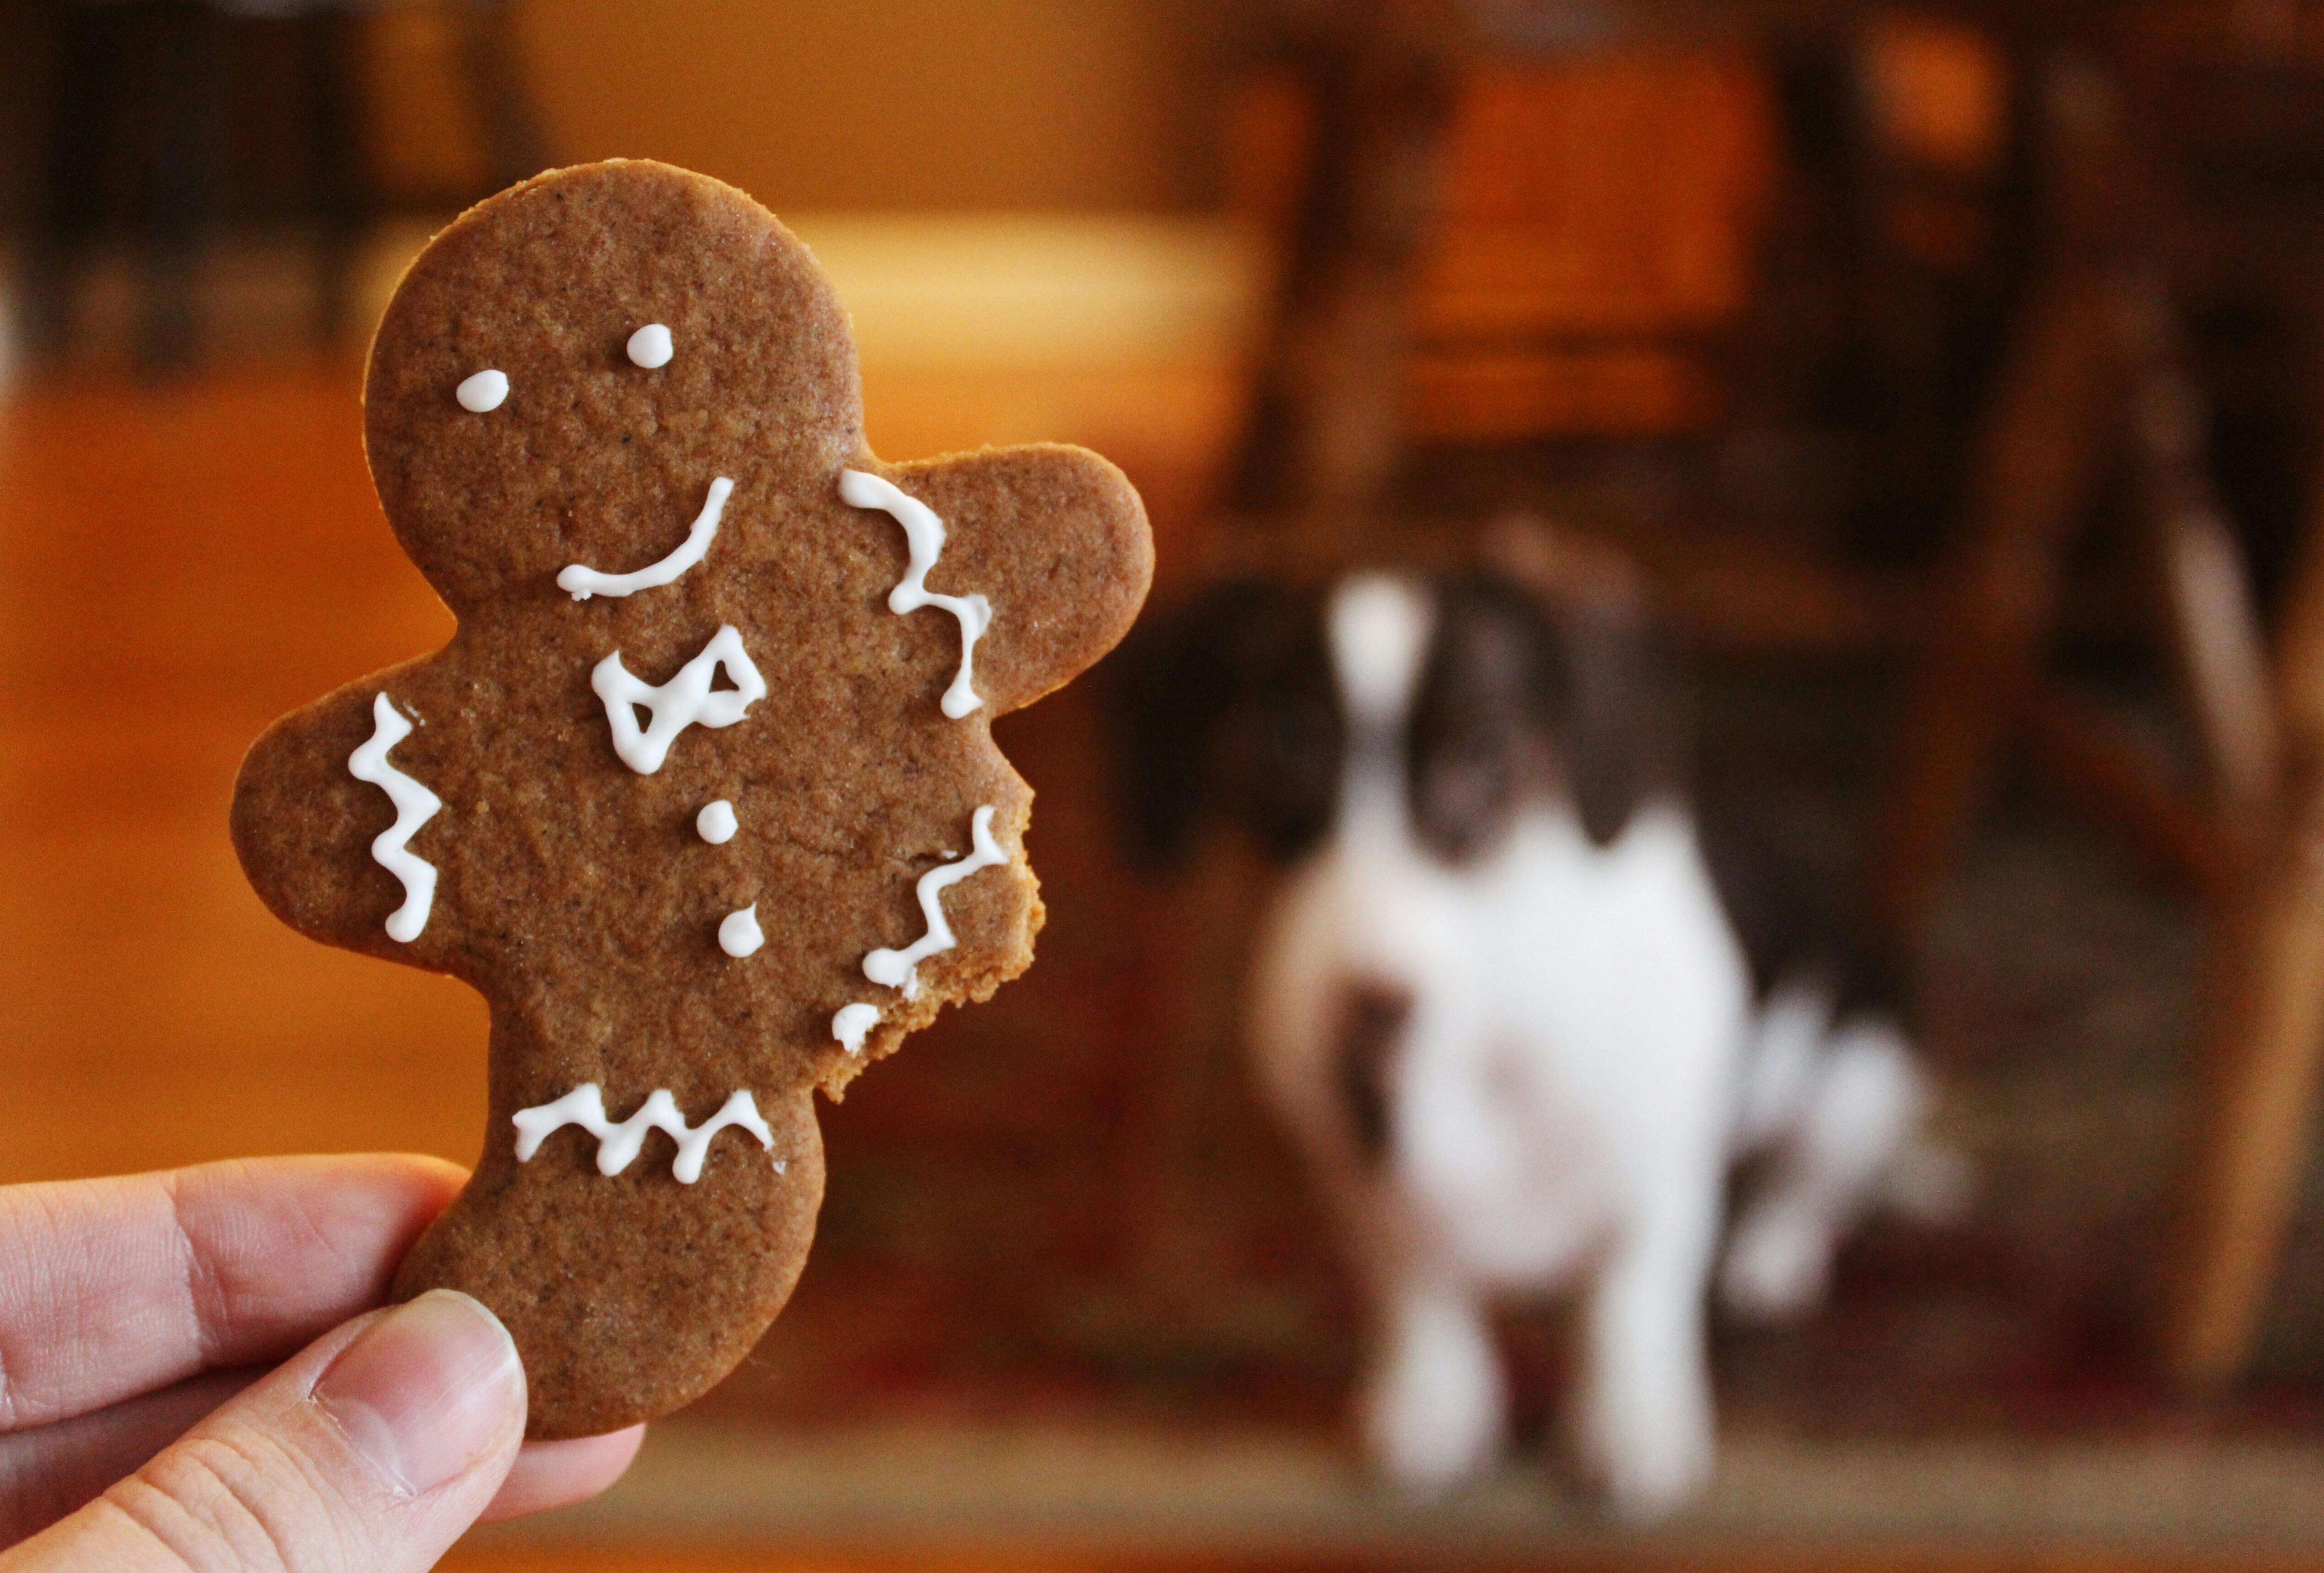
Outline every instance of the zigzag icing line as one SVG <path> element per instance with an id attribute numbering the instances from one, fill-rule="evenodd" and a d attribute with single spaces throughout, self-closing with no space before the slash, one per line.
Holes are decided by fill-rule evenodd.
<path id="1" fill-rule="evenodd" d="M 889 595 L 890 610 L 899 615 L 932 606 L 953 614 L 960 625 L 962 653 L 955 678 L 943 697 L 941 707 L 945 717 L 958 720 L 978 708 L 983 703 L 973 688 L 973 647 L 989 629 L 992 615 L 989 600 L 982 594 L 956 597 L 930 592 L 924 583 L 927 572 L 937 563 L 947 535 L 942 519 L 925 504 L 880 477 L 848 468 L 841 473 L 840 489 L 843 499 L 853 507 L 886 511 L 905 530 L 909 555 L 906 574 Z"/>
<path id="2" fill-rule="evenodd" d="M 648 1132 L 658 1129 L 672 1137 L 678 1148 L 671 1172 L 681 1183 L 693 1184 L 699 1179 L 712 1138 L 727 1126 L 740 1126 L 757 1137 L 762 1147 L 772 1150 L 772 1133 L 759 1113 L 751 1091 L 738 1088 L 701 1127 L 690 1126 L 679 1112 L 669 1089 L 656 1089 L 635 1113 L 619 1124 L 608 1120 L 600 1088 L 594 1083 L 585 1083 L 551 1103 L 518 1111 L 511 1117 L 519 1133 L 515 1151 L 519 1161 L 530 1161 L 548 1136 L 567 1124 L 577 1124 L 599 1139 L 596 1166 L 604 1176 L 618 1175 L 638 1156 Z M 787 1169 L 785 1160 L 774 1161 L 778 1173 Z"/>
<path id="3" fill-rule="evenodd" d="M 385 921 L 385 931 L 398 942 L 410 943 L 424 930 L 431 910 L 438 875 L 435 866 L 408 851 L 410 838 L 442 808 L 441 800 L 431 791 L 388 762 L 389 750 L 411 733 L 412 726 L 382 691 L 375 696 L 373 708 L 374 733 L 349 758 L 349 770 L 356 779 L 383 789 L 397 811 L 395 822 L 372 841 L 371 856 L 402 883 L 406 900 Z"/>
<path id="4" fill-rule="evenodd" d="M 927 872 L 918 881 L 918 898 L 928 929 L 921 939 L 902 950 L 881 948 L 867 954 L 862 964 L 863 974 L 872 982 L 903 989 L 907 999 L 918 996 L 917 966 L 927 957 L 952 948 L 957 941 L 942 909 L 940 893 L 982 869 L 1005 864 L 1009 858 L 990 833 L 995 809 L 989 805 L 977 808 L 972 819 L 973 854 Z M 844 1038 L 841 1022 L 835 1021 L 835 1032 Z"/>

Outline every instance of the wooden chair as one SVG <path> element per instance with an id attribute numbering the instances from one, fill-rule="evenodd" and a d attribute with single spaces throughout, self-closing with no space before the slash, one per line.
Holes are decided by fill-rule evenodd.
<path id="1" fill-rule="evenodd" d="M 1288 261 L 1236 477 L 1236 504 L 1348 521 L 1379 512 L 1397 461 L 1413 443 L 1702 432 L 1722 413 L 1722 388 L 1711 352 L 1744 315 L 1759 212 L 1769 186 L 1771 116 L 1763 79 L 1748 51 L 1711 45 L 1526 51 L 1475 31 L 1449 5 L 1392 2 L 1352 8 L 1285 69 L 1252 84 L 1235 119 L 1235 206 L 1285 238 Z"/>
<path id="2" fill-rule="evenodd" d="M 1452 514 L 1402 482 L 1406 458 L 1424 447 L 1512 449 L 1545 440 L 1706 440 L 1723 430 L 1738 400 L 1738 347 L 1757 324 L 1752 283 L 1766 218 L 1780 182 L 1777 110 L 1761 51 L 1748 33 L 1641 26 L 1586 43 L 1499 35 L 1476 22 L 1477 8 L 1380 0 L 1349 8 L 1241 93 L 1230 133 L 1232 207 L 1277 240 L 1286 261 L 1228 493 L 1234 521 L 1204 543 L 1219 572 L 1460 551 L 1459 529 L 1415 530 L 1413 519 Z M 1648 563 L 1668 607 L 1697 642 L 1727 648 L 1860 646 L 1892 642 L 1907 618 L 1896 581 L 1692 511 L 1629 530 L 1622 543 Z"/>
<path id="3" fill-rule="evenodd" d="M 48 0 L 36 6 L 51 44 L 35 203 L 27 245 L 25 334 L 35 356 L 60 356 L 68 347 L 72 276 L 107 219 L 118 214 L 144 275 L 137 356 L 148 369 L 184 365 L 201 351 L 195 273 L 200 248 L 219 225 L 228 199 L 229 132 L 237 53 L 276 34 L 293 57 L 298 88 L 283 136 L 304 152 L 308 178 L 300 209 L 316 236 L 315 338 L 328 343 L 345 328 L 354 254 L 365 226 L 389 209 L 363 144 L 364 6 L 350 0 L 278 0 L 267 5 L 232 5 L 218 0 Z M 548 162 L 502 0 L 464 0 L 447 14 L 457 30 L 460 88 L 484 142 L 486 184 L 434 205 L 457 207 L 537 171 Z"/>
<path id="4" fill-rule="evenodd" d="M 2158 1336 L 2164 1365 L 2183 1383 L 2211 1388 L 2240 1373 L 2253 1346 L 2310 1133 L 2324 1049 L 2324 531 L 2313 526 L 2282 605 L 2271 662 L 2243 555 L 2206 471 L 2204 405 L 2189 375 L 2175 294 L 2179 265 L 2167 243 L 2190 234 L 2192 217 L 2152 149 L 2133 134 L 2120 74 L 2091 53 L 2062 53 L 2042 66 L 2040 133 L 2051 221 L 1991 405 L 1971 477 L 1969 526 L 1949 572 L 1907 724 L 1905 758 L 1884 837 L 1882 908 L 1895 932 L 1906 933 L 1960 838 L 2002 747 L 2013 738 L 2159 869 L 2197 893 L 2209 917 L 2209 952 L 2194 1111 Z M 2200 791 L 2177 791 L 2164 763 L 2083 696 L 2043 671 L 2066 558 L 2095 495 L 2116 463 L 2126 467 L 2130 498 L 2159 587 L 2167 638 L 2205 766 Z"/>

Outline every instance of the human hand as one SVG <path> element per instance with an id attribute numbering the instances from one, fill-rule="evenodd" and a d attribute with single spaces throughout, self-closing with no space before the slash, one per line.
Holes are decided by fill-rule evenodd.
<path id="1" fill-rule="evenodd" d="M 414 1569 L 429 1568 L 469 1524 L 579 1501 L 613 1484 L 634 1455 L 644 1428 L 581 1440 L 522 1444 L 527 1388 L 516 1351 L 497 1319 L 472 1299 L 443 1291 L 379 1311 L 399 1259 L 462 1183 L 457 1168 L 422 1157 L 375 1155 L 256 1160 L 101 1180 L 0 1188 L 0 1569 Z"/>

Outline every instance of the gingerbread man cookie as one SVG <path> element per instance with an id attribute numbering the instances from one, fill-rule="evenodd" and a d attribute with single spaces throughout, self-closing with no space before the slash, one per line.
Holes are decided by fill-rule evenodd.
<path id="1" fill-rule="evenodd" d="M 482 1156 L 468 1187 L 402 1264 L 397 1295 L 452 1285 L 493 1307 L 524 1354 L 535 1438 L 589 1435 L 668 1412 L 696 1396 L 741 1359 L 780 1308 L 805 1259 L 822 1188 L 814 1088 L 832 1093 L 949 1003 L 982 998 L 1028 964 L 1042 911 L 1022 847 L 1031 794 L 992 744 L 989 722 L 1069 680 L 1121 637 L 1145 596 L 1152 548 L 1139 497 L 1114 467 L 1084 450 L 1045 445 L 884 466 L 866 449 L 848 321 L 807 251 L 756 203 L 717 181 L 648 162 L 556 171 L 484 202 L 439 235 L 405 276 L 379 328 L 366 376 L 366 451 L 390 525 L 459 623 L 447 648 L 352 684 L 274 724 L 252 748 L 235 787 L 232 834 L 249 879 L 278 916 L 317 939 L 460 977 L 491 1001 L 490 1106 Z"/>

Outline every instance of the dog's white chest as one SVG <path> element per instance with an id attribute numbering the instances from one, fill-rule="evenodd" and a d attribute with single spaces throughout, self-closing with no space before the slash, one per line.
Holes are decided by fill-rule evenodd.
<path id="1" fill-rule="evenodd" d="M 1522 1282 L 1555 1276 L 1628 1209 L 1645 1180 L 1681 1145 L 1716 1141 L 1748 998 L 1746 978 L 1683 820 L 1672 814 L 1645 814 L 1611 848 L 1594 848 L 1568 819 L 1545 814 L 1526 819 L 1501 854 L 1462 878 L 1470 977 L 1436 979 L 1436 990 L 1454 996 L 1433 1013 L 1424 1005 L 1395 1077 L 1397 1171 L 1471 1267 L 1494 1278 Z"/>
<path id="2" fill-rule="evenodd" d="M 1427 1232 L 1468 1271 L 1513 1286 L 1543 1284 L 1567 1270 L 1625 1210 L 1648 1174 L 1682 1144 L 1722 1143 L 1726 1100 L 1748 996 L 1743 965 L 1721 917 L 1685 820 L 1674 812 L 1644 813 L 1611 847 L 1595 848 L 1566 815 L 1528 812 L 1500 850 L 1475 865 L 1450 870 L 1426 857 L 1386 819 L 1351 813 L 1341 834 L 1284 892 L 1259 981 L 1259 1048 L 1279 1097 L 1329 1121 L 1334 999 L 1352 985 L 1386 985 L 1409 995 L 1412 1008 L 1396 1052 L 1382 1065 L 1388 1140 L 1378 1178 L 1400 1192 Z"/>

